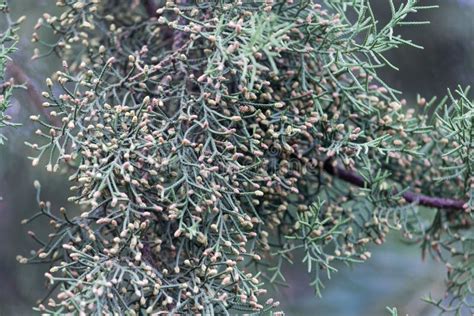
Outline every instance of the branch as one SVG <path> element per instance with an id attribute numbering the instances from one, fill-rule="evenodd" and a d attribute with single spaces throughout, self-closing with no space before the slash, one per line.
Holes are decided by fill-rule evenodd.
<path id="1" fill-rule="evenodd" d="M 177 29 L 174 30 L 173 39 L 173 43 L 172 47 L 173 51 L 176 51 L 182 48 L 184 45 L 186 37 L 186 33 L 181 31 Z M 178 20 L 179 25 L 183 25 L 187 24 L 187 21 L 182 17 L 181 16 Z M 181 0 L 180 4 L 186 5 L 188 4 L 188 0 Z"/>
<path id="2" fill-rule="evenodd" d="M 416 203 L 425 206 L 440 209 L 465 210 L 465 201 L 453 199 L 438 197 L 433 197 L 421 194 L 416 193 L 411 191 L 407 191 L 402 194 L 402 196 L 405 200 L 410 203 Z M 361 187 L 366 186 L 366 183 L 362 177 L 356 173 L 336 165 L 333 164 L 335 163 L 329 159 L 325 161 L 323 168 L 326 172 L 356 186 Z"/>
<path id="3" fill-rule="evenodd" d="M 23 85 L 26 89 L 26 93 L 34 108 L 36 108 L 38 113 L 42 114 L 54 125 L 58 126 L 59 124 L 58 120 L 52 117 L 49 113 L 43 106 L 43 97 L 34 84 L 32 79 L 28 76 L 20 66 L 11 60 L 7 65 L 7 77 L 13 78 L 14 84 L 19 85 Z"/>
<path id="4" fill-rule="evenodd" d="M 152 17 L 156 16 L 156 12 L 158 8 L 154 1 L 155 0 L 144 0 L 144 6 L 148 15 L 151 17 Z"/>

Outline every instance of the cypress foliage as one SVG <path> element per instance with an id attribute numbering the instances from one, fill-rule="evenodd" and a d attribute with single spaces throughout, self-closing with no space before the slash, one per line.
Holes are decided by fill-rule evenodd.
<path id="1" fill-rule="evenodd" d="M 11 102 L 12 92 L 15 87 L 15 83 L 11 80 L 7 81 L 6 78 L 7 64 L 9 60 L 9 56 L 15 51 L 15 46 L 18 40 L 15 32 L 18 26 L 21 22 L 23 18 L 17 21 L 12 21 L 9 15 L 9 9 L 6 3 L 2 3 L 0 6 L 0 17 L 5 28 L 1 34 L 0 32 L 0 129 L 10 126 L 14 126 L 15 124 L 11 122 L 11 117 L 5 113 Z M 4 144 L 6 138 L 0 131 L 0 145 Z"/>
<path id="2" fill-rule="evenodd" d="M 428 8 L 413 0 L 391 5 L 391 18 L 384 26 L 378 22 L 367 0 L 205 1 L 59 0 L 60 15 L 45 14 L 36 26 L 33 40 L 40 43 L 34 58 L 56 53 L 64 60 L 63 68 L 47 78 L 44 107 L 50 110 L 48 116 L 32 115 L 43 141 L 31 144 L 33 165 L 44 164 L 50 172 L 65 170 L 69 175 L 75 210 L 56 209 L 42 200 L 37 182 L 39 211 L 24 223 L 47 216 L 54 230 L 44 241 L 34 236 L 41 245 L 31 258 L 19 257 L 20 263 L 50 262 L 51 268 L 45 275 L 56 294 L 36 308 L 49 315 L 62 313 L 136 315 L 159 313 L 212 315 L 242 312 L 262 313 L 278 310 L 278 304 L 265 294 L 269 284 L 285 282 L 281 267 L 299 251 L 303 253 L 316 293 L 320 294 L 324 276 L 335 272 L 334 262 L 360 263 L 370 258 L 369 244 L 383 244 L 390 230 L 399 230 L 406 238 L 422 244 L 423 251 L 446 262 L 450 300 L 428 299 L 443 310 L 461 311 L 472 308 L 472 287 L 474 283 L 472 217 L 474 202 L 473 139 L 474 106 L 467 89 L 459 88 L 440 101 L 420 98 L 416 105 L 409 105 L 376 74 L 379 67 L 394 67 L 383 54 L 401 45 L 416 45 L 396 34 L 398 27 L 421 24 L 412 13 Z M 45 42 L 40 32 L 52 32 L 57 35 L 55 42 Z"/>

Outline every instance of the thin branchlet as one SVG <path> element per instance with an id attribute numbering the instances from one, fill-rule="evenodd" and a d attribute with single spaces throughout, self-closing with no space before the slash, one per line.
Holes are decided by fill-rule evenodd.
<path id="1" fill-rule="evenodd" d="M 436 209 L 441 209 L 456 210 L 465 211 L 467 207 L 466 201 L 439 197 L 433 197 L 409 191 L 404 191 L 401 195 L 407 202 L 412 203 L 416 203 L 420 205 L 430 207 Z M 361 187 L 365 187 L 365 182 L 364 178 L 359 175 L 355 172 L 351 171 L 339 166 L 333 166 L 331 160 L 327 160 L 324 164 L 324 170 L 333 175 L 356 186 Z M 393 194 L 395 195 L 399 192 L 395 191 L 394 190 Z"/>

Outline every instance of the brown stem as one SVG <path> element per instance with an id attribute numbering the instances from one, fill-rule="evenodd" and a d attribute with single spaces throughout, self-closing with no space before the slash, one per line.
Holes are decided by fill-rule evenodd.
<path id="1" fill-rule="evenodd" d="M 57 119 L 53 118 L 43 106 L 43 97 L 34 84 L 33 81 L 24 71 L 18 64 L 12 61 L 7 64 L 7 77 L 13 78 L 14 84 L 18 85 L 22 85 L 26 88 L 26 92 L 29 99 L 32 105 L 36 108 L 38 113 L 40 113 L 46 117 L 52 124 L 57 126 L 59 125 Z"/>
<path id="2" fill-rule="evenodd" d="M 433 197 L 421 194 L 416 193 L 411 191 L 406 191 L 401 195 L 407 202 L 412 203 L 416 203 L 425 206 L 440 209 L 465 210 L 465 201 L 447 198 L 439 197 Z M 328 159 L 324 164 L 324 170 L 328 173 L 339 178 L 340 179 L 359 187 L 362 187 L 366 186 L 366 183 L 362 177 L 356 173 L 339 166 L 335 165 L 332 160 Z"/>
<path id="3" fill-rule="evenodd" d="M 151 17 L 152 17 L 156 16 L 156 12 L 158 8 L 154 1 L 155 0 L 144 0 L 144 6 L 146 10 L 148 15 Z"/>
<path id="4" fill-rule="evenodd" d="M 186 39 L 186 33 L 176 29 L 174 30 L 173 39 L 173 43 L 172 47 L 173 51 L 177 51 L 183 47 Z M 185 25 L 186 21 L 183 17 L 179 17 L 178 21 L 179 25 Z M 181 2 L 180 3 L 184 5 L 188 4 L 188 0 L 181 0 Z"/>

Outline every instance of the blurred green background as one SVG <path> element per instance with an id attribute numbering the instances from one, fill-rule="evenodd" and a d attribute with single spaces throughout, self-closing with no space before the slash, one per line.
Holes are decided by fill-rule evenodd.
<path id="1" fill-rule="evenodd" d="M 443 294 L 444 266 L 430 260 L 422 261 L 418 247 L 405 245 L 397 234 L 393 234 L 387 245 L 372 248 L 373 256 L 366 264 L 342 268 L 327 285 L 322 299 L 316 298 L 308 284 L 310 280 L 303 265 L 296 263 L 285 268 L 289 287 L 280 289 L 275 293 L 287 315 L 327 315 L 331 316 L 388 315 L 385 306 L 397 307 L 400 315 L 437 315 L 437 311 L 419 300 L 427 294 L 439 295 Z M 36 223 L 33 228 L 20 225 L 21 220 L 36 212 L 35 191 L 32 184 L 35 179 L 39 179 L 43 185 L 43 199 L 51 201 L 56 207 L 64 205 L 68 184 L 61 175 L 51 176 L 41 167 L 33 168 L 26 157 L 31 153 L 23 142 L 32 138 L 35 129 L 27 118 L 36 112 L 25 92 L 19 91 L 10 113 L 17 122 L 23 123 L 22 127 L 5 131 L 9 139 L 8 144 L 0 149 L 0 195 L 3 199 L 0 203 L 0 315 L 32 315 L 31 305 L 45 294 L 43 274 L 46 266 L 18 265 L 14 257 L 19 254 L 25 255 L 34 245 L 27 235 L 27 230 L 32 229 L 39 234 L 47 234 L 49 228 L 47 223 Z M 423 51 L 406 47 L 390 52 L 388 56 L 400 70 L 396 71 L 387 69 L 382 72 L 386 81 L 396 88 L 404 92 L 404 97 L 413 102 L 417 93 L 428 98 L 435 95 L 443 96 L 448 88 L 454 89 L 458 84 L 465 86 L 474 83 L 474 0 L 421 0 L 422 5 L 438 4 L 441 8 L 424 12 L 415 18 L 430 20 L 430 25 L 406 28 L 399 30 L 404 36 L 425 47 Z M 55 0 L 11 0 L 11 10 L 14 18 L 26 14 L 28 18 L 21 30 L 21 39 L 18 52 L 14 55 L 14 59 L 32 79 L 39 91 L 44 87 L 44 78 L 59 67 L 60 62 L 53 57 L 37 61 L 29 61 L 34 47 L 30 40 L 34 25 L 40 16 L 54 7 Z M 372 4 L 381 22 L 389 16 L 388 0 L 373 0 Z"/>

